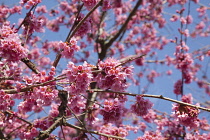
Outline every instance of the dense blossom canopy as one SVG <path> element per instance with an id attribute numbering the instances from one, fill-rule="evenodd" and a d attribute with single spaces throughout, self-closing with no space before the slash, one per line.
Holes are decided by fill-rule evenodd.
<path id="1" fill-rule="evenodd" d="M 37 0 L 30 0 L 8 1 L 4 0 L 0 4 L 0 139 L 50 140 L 54 139 L 71 140 L 93 140 L 97 139 L 104 140 L 123 140 L 127 139 L 146 140 L 171 140 L 175 139 L 194 140 L 210 140 L 210 128 L 209 115 L 210 109 L 209 97 L 210 93 L 209 64 L 210 49 L 209 45 L 210 27 L 210 3 L 205 0 L 61 0 L 57 1 Z"/>

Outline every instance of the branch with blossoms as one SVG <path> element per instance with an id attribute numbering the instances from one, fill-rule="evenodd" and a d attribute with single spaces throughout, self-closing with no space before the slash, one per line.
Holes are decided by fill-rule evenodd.
<path id="1" fill-rule="evenodd" d="M 133 139 L 136 135 L 138 140 L 147 139 L 208 139 L 210 135 L 206 133 L 210 128 L 208 120 L 200 117 L 202 110 L 209 114 L 210 109 L 202 106 L 208 106 L 208 102 L 194 104 L 192 94 L 186 94 L 190 91 L 183 84 L 188 84 L 194 88 L 193 92 L 205 89 L 206 94 L 210 94 L 208 67 L 210 53 L 208 43 L 199 40 L 210 36 L 209 20 L 209 7 L 201 4 L 196 0 L 175 1 L 147 0 L 93 0 L 55 1 L 59 4 L 52 3 L 48 5 L 40 0 L 20 0 L 20 3 L 12 7 L 5 4 L 0 5 L 0 139 L 53 139 L 57 138 L 64 139 L 99 139 L 103 140 L 110 139 Z M 162 95 L 150 95 L 145 93 L 150 92 L 149 86 L 153 84 L 159 84 L 159 94 L 168 90 L 169 86 L 161 85 L 155 79 L 163 80 L 168 74 L 175 83 L 167 81 L 174 90 L 169 92 L 180 97 L 180 101 L 172 98 L 169 93 L 166 97 Z M 157 110 L 150 99 L 155 98 L 172 103 L 172 113 L 163 113 Z M 68 34 L 65 41 L 57 41 L 56 32 L 63 38 L 63 34 Z M 132 84 L 141 94 L 133 94 L 128 87 Z M 199 44 L 190 43 L 198 36 Z M 167 27 L 174 27 L 172 32 L 167 32 Z M 165 15 L 173 10 L 177 11 L 171 14 Z M 21 19 L 14 14 L 20 14 Z M 57 57 L 51 61 L 52 56 Z M 51 4 L 57 5 L 50 8 Z M 26 13 L 23 17 L 20 13 Z M 19 20 L 19 26 L 15 29 Z M 200 47 L 201 42 L 204 47 Z"/>
<path id="2" fill-rule="evenodd" d="M 59 125 L 67 126 L 78 130 L 81 131 L 85 132 L 83 133 L 94 134 L 107 137 L 108 138 L 112 138 L 122 140 L 128 140 L 117 136 L 110 135 L 98 132 L 99 131 L 93 131 L 85 129 L 75 125 L 70 124 L 66 122 L 64 117 L 59 117 L 61 118 L 57 118 L 57 119 L 53 125 L 51 125 L 48 129 L 44 131 L 40 131 L 39 137 L 38 135 L 35 139 L 36 140 L 43 140 L 49 137 L 50 133 L 56 129 Z"/>
<path id="3" fill-rule="evenodd" d="M 184 102 L 180 101 L 165 97 L 161 95 L 157 95 L 141 94 L 136 94 L 125 92 L 120 92 L 109 90 L 102 90 L 98 89 L 94 89 L 92 90 L 87 90 L 90 92 L 100 92 L 104 93 L 102 92 L 111 93 L 115 93 L 125 95 L 134 96 L 138 96 L 147 97 L 156 98 L 169 101 L 183 105 L 189 106 L 194 108 L 199 109 L 210 112 L 210 109 L 194 105 Z"/>
<path id="4" fill-rule="evenodd" d="M 80 127 L 67 123 L 66 123 L 63 125 L 71 127 L 80 131 L 82 131 L 86 133 L 90 133 L 98 135 L 107 137 L 109 139 L 114 138 L 112 139 L 126 140 L 127 140 L 127 139 L 120 137 L 106 134 L 98 132 L 99 131 L 94 131 L 86 130 Z"/>
<path id="5" fill-rule="evenodd" d="M 65 42 L 67 42 L 68 43 L 78 30 L 87 19 L 96 9 L 97 8 L 101 5 L 103 0 L 101 0 L 90 10 L 92 11 L 89 11 L 87 15 L 76 25 L 76 28 L 75 26 L 73 30 L 71 34 L 71 29 L 67 37 Z M 53 66 L 56 67 L 57 67 L 57 65 L 59 62 L 62 55 L 60 52 L 64 51 L 63 50 L 59 50 L 61 51 L 56 55 L 55 61 L 54 59 Z M 76 20 L 75 21 L 76 23 Z"/>
<path id="6" fill-rule="evenodd" d="M 106 56 L 107 50 L 110 48 L 114 41 L 116 41 L 116 40 L 126 29 L 129 22 L 135 14 L 142 2 L 142 0 L 138 0 L 135 6 L 130 13 L 126 20 L 121 27 L 113 37 L 110 37 L 106 40 L 96 40 L 96 43 L 98 43 L 102 46 L 100 46 L 101 50 L 102 51 L 98 52 L 98 56 L 100 60 L 103 60 Z"/>

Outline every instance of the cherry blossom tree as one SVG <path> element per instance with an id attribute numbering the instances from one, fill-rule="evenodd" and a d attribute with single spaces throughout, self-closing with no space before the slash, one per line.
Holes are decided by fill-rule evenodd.
<path id="1" fill-rule="evenodd" d="M 209 97 L 210 93 L 209 64 L 210 48 L 209 44 L 210 30 L 210 3 L 205 0 L 104 0 L 30 0 L 8 1 L 2 1 L 0 7 L 0 139 L 50 140 L 54 139 L 69 140 L 123 140 L 127 139 L 146 140 L 182 140 L 203 140 L 210 139 L 210 129 L 209 118 L 210 106 Z"/>

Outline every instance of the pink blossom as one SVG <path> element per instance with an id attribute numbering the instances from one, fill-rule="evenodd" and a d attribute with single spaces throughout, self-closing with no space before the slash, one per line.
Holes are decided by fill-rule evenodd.
<path id="1" fill-rule="evenodd" d="M 146 101 L 141 95 L 138 96 L 136 96 L 136 103 L 131 106 L 131 108 L 132 112 L 139 116 L 143 116 L 147 114 L 149 109 L 151 109 L 153 105 L 154 104 L 147 99 Z"/>
<path id="2" fill-rule="evenodd" d="M 199 16 L 204 16 L 206 12 L 207 8 L 208 7 L 203 6 L 199 6 L 201 7 L 196 9 L 197 11 L 198 13 L 199 11 Z"/>
<path id="3" fill-rule="evenodd" d="M 83 36 L 91 31 L 91 23 L 92 21 L 89 17 L 88 20 L 87 18 L 79 28 L 75 34 L 75 36 L 78 36 L 83 37 Z M 82 15 L 81 13 L 77 19 L 76 18 L 76 23 L 79 23 L 84 17 L 83 13 Z"/>
<path id="4" fill-rule="evenodd" d="M 15 101 L 13 99 L 12 101 L 11 95 L 6 94 L 3 90 L 0 90 L 0 109 L 1 111 L 5 111 L 9 109 L 11 107 L 15 105 Z"/>
<path id="5" fill-rule="evenodd" d="M 20 0 L 20 2 L 19 2 L 21 5 L 22 7 L 24 4 L 26 9 L 29 9 L 33 6 L 37 5 L 37 4 L 42 2 L 42 0 Z M 27 5 L 25 5 L 25 4 L 26 4 Z"/>
<path id="6" fill-rule="evenodd" d="M 182 86 L 183 88 L 182 82 L 183 81 L 179 80 L 174 84 L 174 93 L 178 95 L 182 94 Z"/>
<path id="7" fill-rule="evenodd" d="M 82 3 L 83 1 L 85 8 L 86 6 L 88 10 L 90 10 L 96 5 L 97 1 L 98 0 L 82 0 Z"/>
<path id="8" fill-rule="evenodd" d="M 47 13 L 48 12 L 46 6 L 44 5 L 40 5 L 42 6 L 38 6 L 36 9 L 36 12 L 40 14 L 41 13 Z"/>
<path id="9" fill-rule="evenodd" d="M 80 47 L 77 45 L 77 41 L 76 38 L 73 37 L 73 39 L 72 37 L 69 43 L 65 43 L 61 41 L 58 43 L 60 44 L 58 44 L 60 49 L 63 50 L 61 53 L 65 58 L 69 58 L 73 57 L 75 51 L 79 51 Z"/>
<path id="10" fill-rule="evenodd" d="M 27 13 L 27 15 L 23 22 L 23 26 L 22 27 L 24 30 L 23 34 L 27 35 L 30 34 L 31 34 L 36 31 L 37 32 L 45 32 L 45 29 L 43 28 L 45 19 L 41 19 L 44 17 L 36 17 L 33 12 L 29 12 L 31 13 Z"/>
<path id="11" fill-rule="evenodd" d="M 125 110 L 123 108 L 122 103 L 119 102 L 118 98 L 113 99 L 115 100 L 105 100 L 104 103 L 104 108 L 100 110 L 100 113 L 103 117 L 104 122 L 106 123 L 110 122 L 118 124 L 121 124 L 123 113 L 125 113 Z"/>
<path id="12" fill-rule="evenodd" d="M 160 139 L 161 140 L 165 139 L 164 136 L 162 136 L 161 132 L 157 130 L 157 131 L 154 132 L 150 131 L 145 131 L 143 136 L 141 137 L 139 137 L 135 140 L 155 140 Z"/>
<path id="13" fill-rule="evenodd" d="M 109 124 L 106 124 L 102 126 L 100 126 L 99 132 L 104 133 L 110 135 L 116 136 L 124 138 L 128 135 L 128 132 L 125 128 L 121 127 L 116 127 L 111 124 L 111 123 L 107 123 Z M 100 136 L 100 139 L 103 140 L 107 140 L 108 138 L 104 136 Z"/>
<path id="14" fill-rule="evenodd" d="M 177 119 L 177 121 L 183 125 L 190 127 L 191 129 L 195 129 L 195 128 L 199 127 L 199 122 L 197 116 L 198 118 L 199 110 L 197 109 L 192 107 L 179 104 L 175 104 L 172 109 L 175 111 L 173 116 Z M 185 95 L 182 97 L 182 101 L 184 102 L 191 103 L 192 101 L 192 97 L 190 93 L 189 95 Z"/>
<path id="15" fill-rule="evenodd" d="M 91 65 L 90 65 L 86 62 L 82 65 L 77 66 L 73 64 L 75 63 L 69 62 L 68 67 L 69 68 L 65 70 L 64 69 L 63 74 L 66 74 L 67 77 L 69 82 L 69 85 L 66 87 L 65 88 L 69 93 L 70 94 L 77 94 L 86 92 L 90 84 L 92 77 L 91 69 Z"/>
<path id="16" fill-rule="evenodd" d="M 7 21 L 0 29 L 0 36 L 1 34 L 0 43 L 0 56 L 10 61 L 16 62 L 27 56 L 28 51 L 23 45 L 22 47 L 21 41 L 17 33 L 11 28 L 9 23 Z"/>
<path id="17" fill-rule="evenodd" d="M 121 64 L 116 60 L 111 58 L 109 59 L 108 59 L 104 62 L 100 61 L 99 64 L 99 69 L 103 71 L 103 72 L 96 75 L 95 79 L 97 82 L 97 84 L 100 88 L 105 89 L 109 89 L 117 91 L 123 91 L 127 88 L 128 84 L 126 82 L 126 78 L 132 78 L 132 72 L 133 68 L 132 66 L 125 68 L 117 65 Z M 117 66 L 119 67 L 116 67 Z"/>
<path id="18" fill-rule="evenodd" d="M 183 17 L 181 17 L 180 20 L 182 24 L 186 24 L 187 22 L 185 18 Z"/>
<path id="19" fill-rule="evenodd" d="M 173 15 L 170 19 L 170 21 L 174 22 L 178 20 L 179 17 L 177 15 Z"/>
<path id="20" fill-rule="evenodd" d="M 102 9 L 103 11 L 107 11 L 107 10 L 111 9 L 111 1 L 109 0 L 103 0 Z"/>
<path id="21" fill-rule="evenodd" d="M 193 17 L 190 15 L 189 14 L 186 18 L 187 24 L 191 24 L 193 21 Z"/>

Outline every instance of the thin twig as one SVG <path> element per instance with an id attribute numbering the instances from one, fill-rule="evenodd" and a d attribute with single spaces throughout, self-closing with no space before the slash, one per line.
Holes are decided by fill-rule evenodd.
<path id="1" fill-rule="evenodd" d="M 32 125 L 32 123 L 21 118 L 11 112 L 7 111 L 5 111 L 6 113 L 13 116 L 26 123 L 30 125 Z"/>
<path id="2" fill-rule="evenodd" d="M 27 18 L 29 13 L 34 9 L 35 6 L 36 8 L 36 5 L 33 5 L 29 11 L 26 15 L 24 19 L 16 30 L 18 31 L 24 23 L 26 19 Z"/>
<path id="3" fill-rule="evenodd" d="M 126 57 L 125 59 L 121 59 L 120 61 L 122 63 L 116 66 L 117 67 L 121 66 L 131 61 L 144 57 L 146 54 L 144 54 L 139 56 L 137 55 L 134 57 Z"/>
<path id="4" fill-rule="evenodd" d="M 100 6 L 103 0 L 100 0 L 88 13 L 84 18 L 80 21 L 72 32 L 72 34 L 68 37 L 66 41 L 69 42 L 72 37 L 73 37 L 76 32 L 84 22 L 95 10 L 97 8 Z"/>
<path id="5" fill-rule="evenodd" d="M 44 86 L 49 83 L 55 81 L 61 80 L 67 78 L 65 77 L 61 77 L 59 78 L 55 78 L 51 80 L 47 81 L 46 82 L 34 85 L 23 88 L 19 91 L 16 89 L 2 90 L 6 93 L 11 94 L 15 94 L 15 93 L 28 91 L 34 88 L 35 87 Z"/>
<path id="6" fill-rule="evenodd" d="M 110 39 L 108 43 L 106 43 L 107 47 L 111 46 L 112 44 L 119 36 L 126 28 L 133 15 L 135 14 L 139 6 L 141 5 L 142 1 L 143 0 L 138 0 L 138 1 L 133 9 L 129 15 L 125 22 L 115 36 Z"/>

